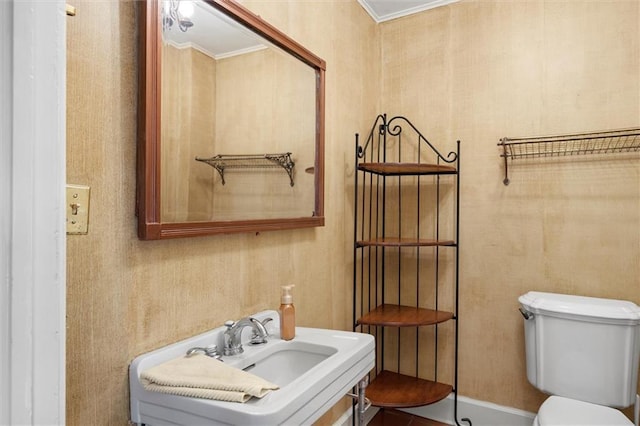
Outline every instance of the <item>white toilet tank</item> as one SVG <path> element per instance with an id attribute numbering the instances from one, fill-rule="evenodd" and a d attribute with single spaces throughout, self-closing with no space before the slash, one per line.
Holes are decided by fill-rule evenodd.
<path id="1" fill-rule="evenodd" d="M 525 318 L 525 337 L 527 376 L 532 385 L 546 393 L 618 408 L 628 407 L 634 403 L 637 389 L 640 354 L 640 307 L 631 302 L 616 300 L 536 292 L 530 292 L 518 298 Z"/>

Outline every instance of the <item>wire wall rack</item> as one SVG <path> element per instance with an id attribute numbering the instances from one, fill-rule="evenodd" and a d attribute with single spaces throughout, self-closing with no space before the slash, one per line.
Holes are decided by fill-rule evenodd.
<path id="1" fill-rule="evenodd" d="M 620 153 L 635 152 L 640 151 L 640 127 L 625 129 L 550 136 L 518 138 L 511 138 L 507 137 L 500 139 L 498 146 L 502 147 L 501 157 L 504 158 L 505 176 L 503 181 L 504 185 L 509 185 L 508 170 L 508 159 L 518 159 L 552 157 L 557 157 L 579 155 Z"/>
<path id="2" fill-rule="evenodd" d="M 217 170 L 220 175 L 223 185 L 226 183 L 224 175 L 226 169 L 252 169 L 275 168 L 283 168 L 287 173 L 290 180 L 290 186 L 294 186 L 293 172 L 295 164 L 291 157 L 291 152 L 285 153 L 263 154 L 220 155 L 216 155 L 208 158 L 199 157 L 195 157 L 195 161 L 200 161 L 205 163 Z"/>

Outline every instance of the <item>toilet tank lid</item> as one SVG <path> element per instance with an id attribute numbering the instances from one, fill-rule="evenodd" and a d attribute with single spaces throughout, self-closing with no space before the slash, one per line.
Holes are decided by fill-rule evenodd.
<path id="1" fill-rule="evenodd" d="M 628 301 L 561 294 L 538 292 L 532 291 L 520 296 L 519 301 L 526 310 L 535 314 L 547 314 L 572 317 L 575 316 L 579 317 L 592 318 L 595 322 L 599 319 L 606 320 L 620 320 L 625 323 L 631 325 L 640 324 L 640 308 L 635 303 Z"/>

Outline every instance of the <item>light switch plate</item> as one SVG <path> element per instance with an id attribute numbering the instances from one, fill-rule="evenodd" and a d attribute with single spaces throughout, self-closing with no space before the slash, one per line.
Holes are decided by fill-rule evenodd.
<path id="1" fill-rule="evenodd" d="M 74 185 L 68 184 L 66 187 L 66 220 L 67 234 L 87 234 L 88 232 L 89 209 L 90 193 L 90 187 L 82 185 Z"/>

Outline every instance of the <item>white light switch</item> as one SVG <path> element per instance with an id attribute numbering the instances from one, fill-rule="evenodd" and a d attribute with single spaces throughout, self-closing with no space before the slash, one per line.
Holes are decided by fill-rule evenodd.
<path id="1" fill-rule="evenodd" d="M 81 185 L 66 185 L 66 198 L 67 202 L 66 211 L 66 218 L 67 234 L 88 234 L 89 205 L 90 195 L 90 187 Z"/>

